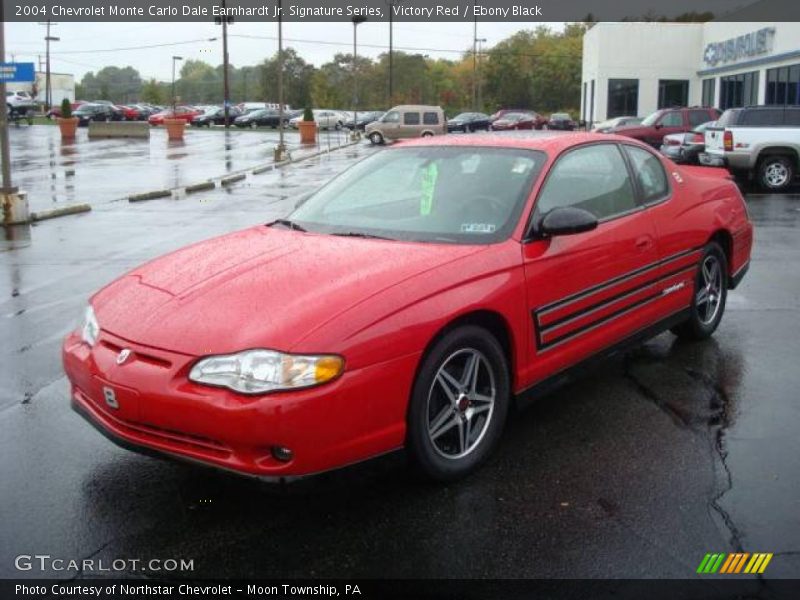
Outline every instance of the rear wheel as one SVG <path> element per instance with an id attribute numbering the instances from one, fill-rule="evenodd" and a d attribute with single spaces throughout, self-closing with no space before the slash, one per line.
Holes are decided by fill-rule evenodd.
<path id="1" fill-rule="evenodd" d="M 759 182 L 762 188 L 769 191 L 781 191 L 789 187 L 794 177 L 795 172 L 794 163 L 790 157 L 784 156 L 776 155 L 764 157 L 760 162 L 758 172 Z"/>
<path id="2" fill-rule="evenodd" d="M 413 388 L 408 414 L 407 448 L 414 464 L 427 477 L 441 481 L 452 481 L 471 473 L 487 458 L 500 438 L 508 410 L 510 394 L 510 384 L 507 362 L 501 346 L 491 333 L 480 327 L 468 325 L 450 331 L 435 344 L 424 359 Z"/>
<path id="3" fill-rule="evenodd" d="M 433 135 L 433 133 L 429 132 L 424 132 L 421 137 L 425 138 L 426 137 L 432 137 Z"/>
<path id="4" fill-rule="evenodd" d="M 673 333 L 684 339 L 701 340 L 710 337 L 717 328 L 721 320 L 725 309 L 728 283 L 727 276 L 727 259 L 722 249 L 715 241 L 706 245 L 696 278 L 690 316 L 688 320 L 672 329 Z"/>

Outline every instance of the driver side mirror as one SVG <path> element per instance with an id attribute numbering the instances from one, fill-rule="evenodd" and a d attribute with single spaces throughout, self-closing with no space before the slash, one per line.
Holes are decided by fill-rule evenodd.
<path id="1" fill-rule="evenodd" d="M 663 127 L 662 123 L 656 123 L 653 128 L 657 130 L 662 128 Z"/>
<path id="2" fill-rule="evenodd" d="M 571 235 L 586 232 L 596 229 L 598 225 L 598 220 L 596 216 L 590 212 L 583 209 L 572 207 L 554 208 L 543 216 L 533 228 L 532 232 L 536 238 L 544 238 L 563 235 Z"/>

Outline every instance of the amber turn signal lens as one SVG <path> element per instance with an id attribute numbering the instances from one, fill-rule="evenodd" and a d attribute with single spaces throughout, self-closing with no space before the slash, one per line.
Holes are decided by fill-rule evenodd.
<path id="1" fill-rule="evenodd" d="M 332 380 L 342 372 L 344 366 L 344 362 L 342 358 L 334 356 L 329 356 L 317 360 L 315 367 L 315 379 L 317 383 L 321 383 Z"/>

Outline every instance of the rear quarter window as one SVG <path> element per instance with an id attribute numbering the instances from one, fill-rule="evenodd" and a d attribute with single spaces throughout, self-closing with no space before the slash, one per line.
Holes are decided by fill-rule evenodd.
<path id="1" fill-rule="evenodd" d="M 437 112 L 425 112 L 423 115 L 423 123 L 426 125 L 439 125 L 439 117 Z"/>
<path id="2" fill-rule="evenodd" d="M 740 120 L 740 125 L 745 126 L 761 127 L 780 126 L 784 125 L 785 121 L 785 110 L 781 108 L 769 109 L 745 111 Z"/>

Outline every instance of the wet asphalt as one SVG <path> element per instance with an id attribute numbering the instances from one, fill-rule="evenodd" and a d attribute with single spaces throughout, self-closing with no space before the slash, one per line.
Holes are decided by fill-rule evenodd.
<path id="1" fill-rule="evenodd" d="M 663 578 L 691 578 L 706 552 L 770 552 L 775 554 L 763 578 L 751 580 L 756 588 L 768 587 L 771 580 L 800 574 L 800 401 L 800 195 L 747 195 L 757 234 L 751 270 L 739 289 L 729 295 L 725 317 L 713 340 L 687 344 L 666 333 L 625 355 L 605 362 L 599 370 L 541 400 L 511 419 L 498 451 L 483 469 L 463 482 L 446 486 L 424 483 L 408 470 L 402 453 L 286 486 L 268 484 L 130 453 L 114 446 L 69 409 L 68 386 L 60 368 L 59 341 L 76 324 L 88 296 L 100 286 L 143 261 L 185 244 L 286 215 L 297 197 L 374 149 L 363 144 L 248 179 L 230 188 L 178 199 L 99 204 L 92 213 L 8 230 L 0 249 L 0 334 L 2 338 L 0 405 L 0 523 L 0 577 L 73 577 L 74 573 L 15 571 L 14 558 L 21 554 L 45 554 L 66 559 L 181 558 L 194 560 L 194 571 L 175 576 L 198 577 Z M 127 570 L 123 576 L 139 577 L 153 574 Z"/>

